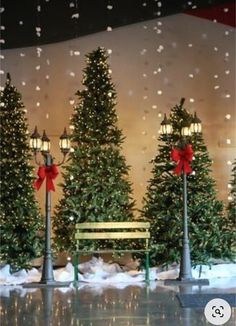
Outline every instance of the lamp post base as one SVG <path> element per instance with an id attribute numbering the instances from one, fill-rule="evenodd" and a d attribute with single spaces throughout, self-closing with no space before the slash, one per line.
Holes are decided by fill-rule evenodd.
<path id="1" fill-rule="evenodd" d="M 193 278 L 189 279 L 182 279 L 179 278 L 175 279 L 167 279 L 164 281 L 164 285 L 177 285 L 175 286 L 182 285 L 209 285 L 209 280 L 207 279 L 197 279 Z"/>
<path id="2" fill-rule="evenodd" d="M 39 288 L 52 287 L 56 288 L 63 287 L 69 287 L 72 282 L 66 282 L 50 281 L 46 281 L 44 282 L 37 282 L 27 283 L 23 284 L 23 288 Z"/>

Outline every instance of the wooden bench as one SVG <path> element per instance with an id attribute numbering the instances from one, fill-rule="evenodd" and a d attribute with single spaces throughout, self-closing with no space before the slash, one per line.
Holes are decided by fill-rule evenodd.
<path id="1" fill-rule="evenodd" d="M 145 278 L 146 282 L 149 282 L 149 245 L 150 231 L 149 233 L 150 223 L 148 222 L 91 222 L 89 223 L 77 223 L 76 226 L 75 241 L 76 239 L 76 250 L 74 254 L 75 261 L 74 266 L 74 278 L 75 282 L 79 282 L 78 272 L 79 254 L 110 253 L 118 253 L 133 252 L 131 253 L 140 252 L 144 252 L 146 257 L 145 262 Z M 102 249 L 93 249 L 89 250 L 85 249 L 80 249 L 80 246 L 83 240 L 121 240 L 123 239 L 144 239 L 145 241 L 142 249 L 135 249 L 130 247 L 123 250 L 114 248 Z"/>

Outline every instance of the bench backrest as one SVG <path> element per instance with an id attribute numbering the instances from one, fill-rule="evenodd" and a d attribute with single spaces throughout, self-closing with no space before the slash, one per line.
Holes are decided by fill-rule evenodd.
<path id="1" fill-rule="evenodd" d="M 88 239 L 92 240 L 93 239 L 150 239 L 150 231 L 149 233 L 150 223 L 148 222 L 90 222 L 88 223 L 76 223 L 76 230 L 75 239 L 77 240 Z M 133 232 L 130 232 L 130 229 L 133 229 Z M 103 230 L 107 230 L 104 232 Z"/>

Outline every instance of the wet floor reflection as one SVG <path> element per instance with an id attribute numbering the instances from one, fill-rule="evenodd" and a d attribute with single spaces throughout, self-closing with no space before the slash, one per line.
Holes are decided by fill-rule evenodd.
<path id="1" fill-rule="evenodd" d="M 161 284 L 157 282 L 153 282 L 150 287 L 133 285 L 123 285 L 123 288 L 117 288 L 110 286 L 98 286 L 84 285 L 77 288 L 48 288 L 28 289 L 8 287 L 1 287 L 1 326 L 61 326 L 59 325 L 68 326 L 145 326 L 160 326 L 164 325 L 191 326 L 207 325 L 202 309 L 181 308 L 176 297 L 176 292 L 186 293 L 197 292 L 202 292 L 204 289 L 193 287 L 165 287 Z M 235 325 L 234 314 L 227 326 Z"/>

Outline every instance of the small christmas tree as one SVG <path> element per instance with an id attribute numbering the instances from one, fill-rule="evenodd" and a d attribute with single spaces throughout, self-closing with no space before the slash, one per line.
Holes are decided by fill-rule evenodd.
<path id="1" fill-rule="evenodd" d="M 0 163 L 1 171 L 0 213 L 1 217 L 0 237 L 1 241 L 1 260 L 11 265 L 12 270 L 16 270 L 22 268 L 29 268 L 31 260 L 41 255 L 42 245 L 40 234 L 43 221 L 39 212 L 39 208 L 35 199 L 33 185 L 34 178 L 30 161 L 31 158 L 28 140 L 27 122 L 25 116 L 26 111 L 21 99 L 21 95 L 11 83 L 11 79 L 8 73 L 4 90 L 1 93 L 1 120 L 0 124 L 1 132 L 1 147 L 0 151 L 1 157 Z"/>
<path id="2" fill-rule="evenodd" d="M 70 165 L 65 167 L 63 190 L 63 196 L 56 208 L 56 215 L 54 221 L 55 242 L 60 250 L 72 250 L 74 243 L 75 223 L 82 222 L 125 221 L 131 220 L 133 216 L 134 203 L 131 197 L 131 185 L 128 179 L 128 172 L 129 168 L 126 164 L 124 156 L 120 153 L 123 140 L 122 133 L 117 126 L 117 116 L 115 111 L 116 99 L 116 94 L 114 86 L 112 82 L 107 61 L 108 57 L 105 50 L 100 47 L 87 55 L 87 65 L 84 71 L 83 83 L 84 89 L 75 93 L 78 95 L 79 101 L 75 108 L 71 121 L 74 128 L 71 138 L 73 144 L 74 152 L 70 154 Z M 101 244 L 98 240 L 97 244 Z"/>
<path id="3" fill-rule="evenodd" d="M 160 135 L 159 139 L 160 143 L 158 147 L 159 152 L 156 157 L 152 160 L 153 167 L 152 172 L 153 176 L 149 182 L 143 208 L 142 214 L 147 220 L 151 222 L 151 261 L 152 265 L 165 265 L 180 261 L 182 243 L 183 195 L 183 182 L 181 177 L 173 173 L 176 164 L 171 159 L 170 155 L 172 146 L 176 146 L 181 140 L 180 130 L 186 122 L 191 122 L 192 117 L 187 110 L 183 107 L 184 99 L 179 104 L 172 108 L 170 116 L 170 122 L 173 128 L 173 132 L 169 135 Z M 189 227 L 189 232 L 191 255 L 193 265 L 207 263 L 213 258 L 232 258 L 232 252 L 227 237 L 233 238 L 233 234 L 223 233 L 230 221 L 223 214 L 223 203 L 216 199 L 215 182 L 210 175 L 210 169 L 212 162 L 208 154 L 203 138 L 202 133 L 198 133 L 191 136 L 186 140 L 192 145 L 194 156 L 191 165 L 193 172 L 187 176 L 188 184 L 187 188 Z"/>

